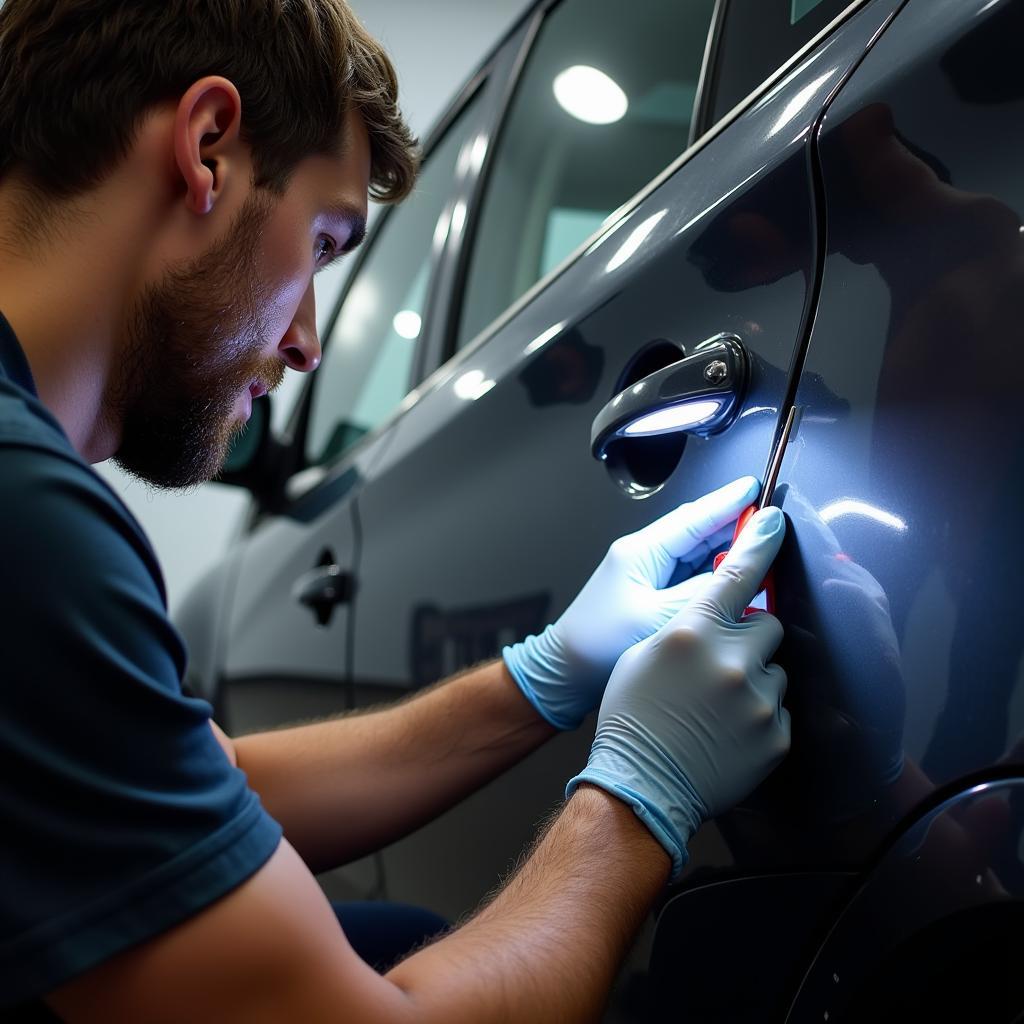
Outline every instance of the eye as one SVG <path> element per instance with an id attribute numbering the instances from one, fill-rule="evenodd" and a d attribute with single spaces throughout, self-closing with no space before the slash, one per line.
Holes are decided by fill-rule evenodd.
<path id="1" fill-rule="evenodd" d="M 315 259 L 317 266 L 323 266 L 332 259 L 336 251 L 336 245 L 333 239 L 328 236 L 322 235 L 317 238 L 315 245 Z"/>

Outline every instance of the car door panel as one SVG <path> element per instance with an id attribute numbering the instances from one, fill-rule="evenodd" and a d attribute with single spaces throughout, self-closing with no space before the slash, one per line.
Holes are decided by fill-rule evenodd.
<path id="1" fill-rule="evenodd" d="M 1024 694 L 1012 572 L 1018 565 L 1016 499 L 1020 491 L 1022 363 L 1015 346 L 1024 313 L 1024 183 L 1020 175 L 1020 137 L 1024 124 L 1024 85 L 1005 70 L 1008 42 L 1024 24 L 1024 3 L 923 3 L 912 0 L 827 113 L 820 140 L 829 240 L 821 298 L 797 401 L 803 420 L 781 474 L 800 564 L 786 610 L 810 642 L 795 647 L 792 701 L 809 701 L 807 716 L 844 720 L 847 745 L 833 746 L 812 729 L 787 771 L 802 775 L 813 762 L 816 782 L 803 808 L 811 820 L 887 799 L 876 759 L 891 760 L 886 748 L 901 749 L 920 784 L 859 836 L 857 856 L 883 835 L 888 820 L 908 814 L 936 788 L 1023 752 Z M 840 415 L 825 414 L 808 391 L 808 381 L 824 381 L 846 404 Z M 836 571 L 835 552 L 841 553 L 854 568 Z M 852 603 L 832 599 L 837 589 L 849 592 Z"/>
<path id="2" fill-rule="evenodd" d="M 387 446 L 387 433 L 374 438 L 328 474 L 317 487 L 292 501 L 284 514 L 266 518 L 246 539 L 231 609 L 230 642 L 225 654 L 220 689 L 229 727 L 236 735 L 271 727 L 291 719 L 332 714 L 350 707 L 348 649 L 350 602 L 342 600 L 331 610 L 328 622 L 321 621 L 313 609 L 301 603 L 297 592 L 304 577 L 322 567 L 337 566 L 339 575 L 354 579 L 357 557 L 353 501 L 366 469 Z"/>
<path id="3" fill-rule="evenodd" d="M 396 426 L 396 437 L 357 499 L 363 534 L 355 631 L 354 682 L 358 702 L 404 693 L 435 675 L 498 653 L 500 646 L 545 625 L 566 607 L 614 538 L 739 475 L 763 471 L 806 328 L 816 274 L 815 207 L 809 150 L 809 132 L 828 99 L 898 5 L 872 3 L 633 210 L 618 219 L 550 284 L 429 382 Z M 751 380 L 741 414 L 725 434 L 687 442 L 678 465 L 660 485 L 624 491 L 589 453 L 589 424 L 618 388 L 627 366 L 652 342 L 692 346 L 723 331 L 740 337 L 752 358 Z M 422 899 L 449 915 L 463 911 L 489 888 L 587 757 L 588 730 L 554 740 L 544 751 L 411 838 L 385 851 L 391 897 Z M 729 862 L 730 854 L 711 835 L 704 845 L 710 862 Z M 472 842 L 473 856 L 452 852 Z"/>

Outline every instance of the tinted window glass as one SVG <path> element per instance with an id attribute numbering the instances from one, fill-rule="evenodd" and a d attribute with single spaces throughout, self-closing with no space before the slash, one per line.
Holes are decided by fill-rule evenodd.
<path id="1" fill-rule="evenodd" d="M 313 465 L 333 461 L 360 438 L 387 420 L 407 393 L 427 296 L 433 239 L 451 194 L 457 158 L 473 122 L 474 98 L 426 160 L 414 193 L 390 215 L 372 240 L 372 248 L 348 290 L 342 307 L 326 341 L 324 358 L 315 378 L 306 443 L 306 462 Z"/>
<path id="2" fill-rule="evenodd" d="M 646 184 L 686 148 L 714 0 L 649 0 L 628 5 L 619 0 L 565 0 L 548 15 L 531 53 L 499 140 L 476 233 L 457 344 L 464 345 L 599 227 L 605 218 Z"/>
<path id="3" fill-rule="evenodd" d="M 850 4 L 851 0 L 728 0 L 721 37 L 712 76 L 709 127 L 722 118 L 771 75 Z"/>

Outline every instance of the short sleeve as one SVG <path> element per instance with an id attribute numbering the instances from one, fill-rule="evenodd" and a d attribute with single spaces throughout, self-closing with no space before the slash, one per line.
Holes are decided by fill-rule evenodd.
<path id="1" fill-rule="evenodd" d="M 0 442 L 0 779 L 0 994 L 0 1004 L 32 999 L 117 953 L 188 918 L 250 877 L 273 854 L 282 833 L 211 734 L 209 705 L 180 691 L 185 656 L 182 642 L 167 617 L 158 568 L 148 543 L 125 509 L 85 464 L 46 449 Z"/>

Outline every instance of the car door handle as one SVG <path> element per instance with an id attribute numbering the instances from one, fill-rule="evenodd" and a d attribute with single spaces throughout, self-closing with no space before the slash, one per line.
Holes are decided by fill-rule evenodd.
<path id="1" fill-rule="evenodd" d="M 350 602 L 354 594 L 354 580 L 351 573 L 344 571 L 336 563 L 317 567 L 305 573 L 296 580 L 292 588 L 292 594 L 299 602 L 313 611 L 319 625 L 324 626 L 328 624 L 336 606 Z"/>
<path id="2" fill-rule="evenodd" d="M 616 395 L 593 420 L 591 441 L 594 458 L 606 459 L 608 445 L 619 439 L 654 436 L 678 431 L 706 436 L 727 428 L 741 403 L 748 379 L 748 358 L 742 343 L 733 335 L 719 334 L 698 345 L 693 354 L 662 368 L 634 383 Z"/>

